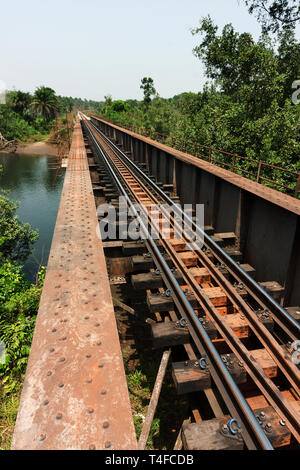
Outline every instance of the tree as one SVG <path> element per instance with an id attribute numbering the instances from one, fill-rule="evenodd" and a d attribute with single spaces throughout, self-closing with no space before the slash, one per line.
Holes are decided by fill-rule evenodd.
<path id="1" fill-rule="evenodd" d="M 151 96 L 155 95 L 156 91 L 154 87 L 154 82 L 152 78 L 150 77 L 144 77 L 141 81 L 140 89 L 143 89 L 144 93 L 144 104 L 148 107 L 151 102 Z"/>
<path id="2" fill-rule="evenodd" d="M 295 79 L 300 78 L 300 42 L 296 40 L 294 30 L 288 29 L 284 29 L 279 36 L 280 40 L 278 50 L 278 71 L 285 75 L 284 94 L 286 98 L 290 97 L 292 89 L 292 85 Z"/>
<path id="3" fill-rule="evenodd" d="M 246 106 L 247 114 L 250 119 L 260 116 L 270 108 L 274 99 L 282 105 L 287 96 L 284 95 L 286 76 L 278 67 L 278 58 L 275 53 L 271 40 L 264 34 L 257 43 L 249 33 L 238 34 L 230 23 L 224 26 L 221 36 L 217 34 L 218 28 L 213 23 L 209 16 L 201 20 L 200 27 L 193 30 L 192 34 L 200 34 L 201 38 L 200 44 L 194 48 L 193 52 L 198 58 L 202 59 L 206 67 L 206 72 L 209 78 L 213 79 L 223 92 L 234 97 L 237 101 Z"/>
<path id="4" fill-rule="evenodd" d="M 244 0 L 245 4 L 249 7 L 249 12 L 255 14 L 262 25 L 264 32 L 278 32 L 282 28 L 288 27 L 289 28 L 295 28 L 296 24 L 300 19 L 300 7 L 299 0 Z"/>
<path id="5" fill-rule="evenodd" d="M 38 239 L 38 232 L 32 229 L 29 224 L 20 222 L 15 214 L 19 203 L 12 201 L 2 192 L 0 195 L 0 266 L 4 261 L 15 262 L 24 262 L 31 252 L 34 241 Z"/>
<path id="6" fill-rule="evenodd" d="M 59 109 L 59 102 L 54 90 L 48 87 L 42 86 L 37 88 L 33 96 L 33 101 L 32 99 L 31 105 L 34 110 L 36 114 L 40 115 L 48 121 L 52 120 L 56 115 Z"/>
<path id="7" fill-rule="evenodd" d="M 28 113 L 32 98 L 31 94 L 29 93 L 18 90 L 19 91 L 12 91 L 8 93 L 7 100 L 8 103 L 11 107 L 13 111 L 19 114 L 23 117 L 28 117 Z"/>
<path id="8" fill-rule="evenodd" d="M 124 112 L 129 110 L 129 105 L 124 101 L 120 100 L 116 100 L 111 103 L 111 108 L 113 111 L 120 112 Z"/>

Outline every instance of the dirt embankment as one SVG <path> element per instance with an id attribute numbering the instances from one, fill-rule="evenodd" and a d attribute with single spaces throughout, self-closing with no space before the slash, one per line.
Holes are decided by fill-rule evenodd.
<path id="1" fill-rule="evenodd" d="M 55 156 L 57 152 L 57 146 L 53 144 L 50 144 L 46 142 L 34 142 L 36 143 L 20 144 L 17 148 L 16 153 L 19 154 L 23 154 L 40 155 L 44 155 Z"/>

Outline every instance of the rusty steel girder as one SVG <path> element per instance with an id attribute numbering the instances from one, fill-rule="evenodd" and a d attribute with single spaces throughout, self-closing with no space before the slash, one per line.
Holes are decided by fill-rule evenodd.
<path id="1" fill-rule="evenodd" d="M 136 449 L 137 445 L 121 351 L 102 244 L 97 235 L 97 217 L 84 142 L 80 122 L 77 118 L 61 198 L 37 320 L 12 443 L 12 449 Z"/>

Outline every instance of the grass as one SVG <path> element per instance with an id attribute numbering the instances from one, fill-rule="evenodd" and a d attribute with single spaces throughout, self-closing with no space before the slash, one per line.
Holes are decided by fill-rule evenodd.
<path id="1" fill-rule="evenodd" d="M 163 384 L 157 408 L 151 428 L 146 448 L 147 450 L 159 449 L 164 450 L 172 448 L 183 419 L 183 415 L 186 408 L 186 401 L 184 397 L 178 397 L 175 391 L 171 374 L 170 363 Z M 130 370 L 127 365 L 128 355 L 128 351 L 122 350 L 132 411 L 134 423 L 137 439 L 139 439 L 150 400 L 159 365 L 159 356 L 156 358 L 152 358 L 150 362 L 145 360 L 143 356 L 139 358 L 139 363 L 134 370 Z"/>
<path id="2" fill-rule="evenodd" d="M 15 391 L 9 394 L 4 394 L 3 388 L 0 382 L 0 450 L 8 450 L 10 449 L 13 432 L 18 410 L 19 402 L 21 391 L 21 383 Z"/>
<path id="3" fill-rule="evenodd" d="M 38 142 L 47 141 L 49 136 L 49 133 L 44 134 L 42 133 L 37 133 L 26 137 L 21 143 L 31 144 L 32 143 Z"/>
<path id="4" fill-rule="evenodd" d="M 122 292 L 113 292 L 113 296 L 122 296 L 125 304 L 133 307 L 139 319 L 127 313 L 116 313 L 117 322 L 120 335 L 121 347 L 132 413 L 137 439 L 139 439 L 153 390 L 163 351 L 153 350 L 150 325 L 145 321 L 149 315 L 145 293 L 139 293 L 128 287 L 119 290 Z M 188 413 L 188 401 L 186 395 L 177 395 L 174 385 L 171 367 L 172 359 L 170 359 L 162 387 L 146 447 L 147 450 L 169 450 L 173 448 L 181 426 Z"/>

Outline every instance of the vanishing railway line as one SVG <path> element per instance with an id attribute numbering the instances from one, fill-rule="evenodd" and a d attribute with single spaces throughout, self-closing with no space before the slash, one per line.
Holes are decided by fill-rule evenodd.
<path id="1" fill-rule="evenodd" d="M 151 312 L 155 314 L 157 321 L 152 327 L 153 343 L 165 349 L 174 345 L 183 345 L 186 357 L 172 365 L 174 381 L 178 391 L 200 391 L 206 399 L 211 409 L 212 419 L 202 419 L 200 412 L 194 414 L 195 423 L 186 424 L 182 431 L 182 440 L 185 448 L 198 448 L 190 434 L 210 433 L 213 424 L 217 427 L 218 438 L 227 441 L 227 448 L 269 449 L 284 446 L 298 446 L 300 441 L 300 375 L 298 366 L 293 359 L 295 351 L 292 347 L 299 338 L 300 324 L 283 308 L 251 277 L 251 266 L 240 267 L 218 243 L 218 238 L 207 234 L 194 223 L 192 214 L 184 214 L 193 230 L 203 241 L 203 247 L 190 243 L 190 233 L 184 229 L 180 238 L 176 238 L 176 232 L 180 229 L 176 215 L 182 216 L 182 210 L 160 187 L 111 140 L 106 137 L 91 120 L 82 115 L 82 127 L 93 153 L 100 177 L 109 179 L 113 194 L 123 195 L 132 214 L 138 222 L 145 239 L 143 243 L 146 253 L 142 256 L 133 256 L 132 286 L 147 289 L 147 301 Z M 151 238 L 149 226 L 159 232 L 159 240 Z M 170 217 L 171 223 L 170 235 L 165 232 L 164 224 Z M 144 214 L 139 214 L 134 206 L 138 203 L 144 206 Z M 154 206 L 162 207 L 160 215 L 150 209 Z M 172 206 L 174 212 L 170 214 L 166 206 Z M 146 215 L 149 227 L 145 222 Z"/>

